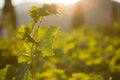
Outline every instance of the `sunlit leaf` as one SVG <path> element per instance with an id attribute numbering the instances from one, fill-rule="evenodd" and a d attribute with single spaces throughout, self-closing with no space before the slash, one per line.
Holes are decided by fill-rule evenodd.
<path id="1" fill-rule="evenodd" d="M 59 7 L 57 5 L 53 4 L 49 5 L 50 4 L 44 4 L 43 7 L 39 8 L 35 6 L 34 6 L 29 10 L 28 14 L 37 22 L 40 18 L 41 17 L 50 15 L 54 14 L 58 14 L 59 13 L 59 9 L 58 11 Z"/>
<path id="2" fill-rule="evenodd" d="M 56 34 L 58 30 L 58 27 L 51 26 L 51 27 L 47 29 L 46 26 L 43 30 L 43 28 L 39 28 L 38 31 L 38 35 L 39 35 L 41 36 L 38 36 L 39 40 L 38 43 L 38 47 L 41 51 L 43 56 L 48 56 L 53 55 L 53 44 L 55 37 Z M 43 31 L 44 31 L 44 32 L 43 33 Z M 41 35 L 40 34 L 41 32 Z"/>
<path id="3" fill-rule="evenodd" d="M 25 26 L 24 25 L 20 26 L 20 28 L 18 30 L 18 32 L 16 36 L 17 37 L 21 39 L 23 38 L 25 31 Z"/>

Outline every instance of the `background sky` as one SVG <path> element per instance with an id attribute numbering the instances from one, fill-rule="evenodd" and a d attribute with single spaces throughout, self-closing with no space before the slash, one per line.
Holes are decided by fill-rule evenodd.
<path id="1" fill-rule="evenodd" d="M 13 4 L 16 5 L 18 5 L 25 2 L 38 2 L 45 3 L 43 2 L 48 3 L 54 3 L 52 2 L 57 3 L 70 4 L 76 2 L 80 0 L 13 0 Z M 2 7 L 4 2 L 4 0 L 0 0 L 0 7 Z M 120 2 L 120 0 L 113 0 L 116 1 Z"/>
<path id="2" fill-rule="evenodd" d="M 70 4 L 78 1 L 80 0 L 14 0 L 12 1 L 16 3 L 14 4 L 18 4 L 22 2 L 29 2 L 31 1 L 34 2 L 32 1 L 39 2 L 45 3 L 43 2 L 48 3 L 57 3 Z"/>
<path id="3" fill-rule="evenodd" d="M 74 3 L 80 0 L 12 0 L 12 1 L 14 5 L 18 5 L 25 2 L 34 2 L 47 3 L 56 3 L 69 4 Z M 4 0 L 0 0 L 0 7 L 3 6 Z"/>

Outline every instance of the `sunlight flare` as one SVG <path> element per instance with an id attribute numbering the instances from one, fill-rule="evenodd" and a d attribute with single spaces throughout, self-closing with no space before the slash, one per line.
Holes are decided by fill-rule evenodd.
<path id="1" fill-rule="evenodd" d="M 67 4 L 71 4 L 79 1 L 81 0 L 45 0 L 42 2 L 51 3 L 56 3 Z"/>
<path id="2" fill-rule="evenodd" d="M 67 5 L 76 3 L 77 2 L 81 0 L 12 0 L 13 4 L 18 5 L 16 4 L 20 4 L 26 2 L 32 2 L 45 3 L 51 3 L 49 4 L 56 3 L 63 4 Z"/>

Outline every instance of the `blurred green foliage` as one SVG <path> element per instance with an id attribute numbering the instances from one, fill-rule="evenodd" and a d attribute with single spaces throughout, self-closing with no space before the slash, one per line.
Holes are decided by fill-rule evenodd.
<path id="1" fill-rule="evenodd" d="M 113 29 L 109 35 L 105 33 L 104 32 L 104 28 L 103 30 L 101 29 L 100 31 L 95 29 L 90 29 L 86 27 L 81 27 L 80 29 L 72 31 L 69 33 L 60 33 L 58 34 L 54 43 L 54 51 L 55 55 L 54 56 L 39 60 L 42 62 L 36 62 L 36 65 L 40 66 L 42 68 L 38 69 L 41 73 L 42 73 L 47 70 L 48 71 L 52 69 L 53 69 L 53 71 L 57 69 L 58 70 L 60 69 L 64 71 L 64 73 L 60 75 L 64 75 L 66 76 L 65 80 L 68 80 L 68 79 L 73 80 L 94 80 L 108 80 L 112 77 L 113 79 L 111 80 L 118 80 L 120 79 L 119 74 L 120 76 L 120 56 L 119 58 L 120 52 L 120 37 L 116 35 L 116 31 Z M 82 73 L 84 75 L 83 77 L 79 76 L 78 77 L 78 79 L 77 78 L 77 76 L 71 76 L 75 73 L 78 73 L 75 75 L 78 75 Z M 61 79 L 58 77 L 54 80 L 64 80 L 64 79 L 65 78 Z M 46 80 L 46 78 L 49 78 L 49 77 L 45 76 L 47 77 L 39 80 Z M 55 73 L 51 73 L 52 76 Z M 38 65 L 38 63 L 40 64 L 42 65 Z M 51 80 L 52 79 L 47 79 L 49 80 Z M 55 76 L 54 78 L 56 78 Z"/>
<path id="2" fill-rule="evenodd" d="M 120 75 L 120 37 L 116 35 L 117 34 L 110 36 L 112 35 L 104 34 L 103 32 L 93 29 L 95 30 L 84 27 L 81 27 L 80 29 L 72 31 L 68 33 L 59 32 L 59 34 L 57 34 L 53 47 L 54 56 L 44 57 L 43 58 L 41 54 L 35 54 L 38 56 L 34 58 L 34 66 L 35 80 L 108 80 L 111 76 L 113 79 L 114 80 L 118 80 L 120 79 L 119 75 Z M 12 51 L 11 53 L 15 55 L 19 55 L 19 62 L 24 62 L 24 58 L 26 61 L 26 56 L 28 55 L 21 55 L 27 50 L 27 46 L 25 44 L 21 45 L 21 41 L 16 41 L 18 45 L 14 45 L 10 41 L 9 43 L 10 39 L 7 44 L 7 42 L 3 45 L 6 45 L 6 49 L 11 50 L 8 52 Z M 36 39 L 37 39 L 41 38 L 44 33 L 39 32 L 42 34 Z M 41 30 L 42 28 L 41 32 L 46 31 L 46 26 L 43 31 L 42 27 Z M 115 30 L 110 33 L 114 34 Z M 1 69 L 0 74 L 2 74 L 3 70 L 2 71 Z M 13 45 L 13 50 L 12 47 L 9 47 Z M 25 46 L 25 49 L 22 47 Z M 10 57 L 9 55 L 10 59 L 13 59 Z M 15 48 L 14 48 L 15 46 L 17 47 Z M 5 48 L 4 47 L 0 47 L 3 48 Z M 4 71 L 6 69 L 5 67 Z M 1 45 L 2 46 L 2 42 Z M 21 53 L 20 51 L 21 49 Z"/>
<path id="3" fill-rule="evenodd" d="M 58 28 L 53 26 L 49 27 L 38 27 L 36 31 L 34 34 L 30 34 L 36 22 L 36 17 L 33 17 L 33 22 L 29 23 L 25 26 L 26 25 L 23 25 L 18 29 L 17 38 L 14 36 L 12 37 L 8 40 L 4 40 L 0 39 L 0 80 L 34 80 L 46 80 L 108 80 L 112 77 L 112 80 L 119 80 L 120 78 L 120 48 L 120 34 L 119 36 L 120 31 L 119 24 L 116 24 L 112 26 L 113 28 L 109 30 L 110 34 L 106 33 L 108 29 L 103 28 L 99 29 L 90 29 L 84 26 L 79 29 L 66 33 L 60 32 L 56 34 L 58 32 Z M 30 11 L 32 10 L 31 15 L 37 13 L 32 13 L 34 9 L 36 12 L 36 8 L 32 7 Z M 56 14 L 54 11 L 51 13 Z M 54 8 L 56 12 L 56 10 L 58 8 Z M 48 16 L 47 13 L 46 16 Z M 41 15 L 38 16 L 41 17 Z"/>

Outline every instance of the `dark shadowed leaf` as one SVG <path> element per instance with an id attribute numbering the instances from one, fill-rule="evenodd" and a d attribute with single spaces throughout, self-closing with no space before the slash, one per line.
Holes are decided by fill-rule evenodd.
<path id="1" fill-rule="evenodd" d="M 17 73 L 16 80 L 24 80 L 25 75 L 28 69 L 29 69 L 29 64 L 28 66 L 27 62 L 22 62 L 24 63 L 19 63 L 17 70 Z"/>
<path id="2" fill-rule="evenodd" d="M 8 67 L 7 72 L 5 78 L 5 80 L 13 80 L 14 77 L 15 79 L 16 73 L 16 67 L 12 65 Z"/>

